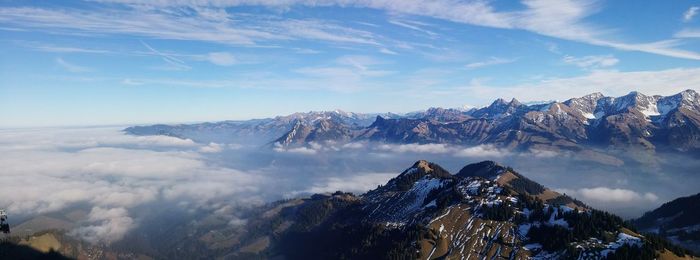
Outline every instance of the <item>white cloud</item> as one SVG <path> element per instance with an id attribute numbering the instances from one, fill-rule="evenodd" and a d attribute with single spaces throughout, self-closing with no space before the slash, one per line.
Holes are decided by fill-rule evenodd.
<path id="1" fill-rule="evenodd" d="M 87 67 L 76 65 L 68 62 L 61 58 L 56 58 L 55 61 L 60 67 L 70 72 L 75 73 L 87 72 L 91 71 L 91 69 Z"/>
<path id="2" fill-rule="evenodd" d="M 691 6 L 683 15 L 683 21 L 685 22 L 689 22 L 697 15 L 700 10 L 700 7 L 696 6 Z"/>
<path id="3" fill-rule="evenodd" d="M 224 66 L 228 66 L 236 64 L 237 62 L 236 58 L 231 54 L 227 52 L 212 52 L 207 55 L 207 60 L 212 63 L 218 65 Z"/>
<path id="4" fill-rule="evenodd" d="M 687 28 L 677 32 L 674 36 L 674 37 L 683 38 L 700 38 L 700 29 L 697 29 Z"/>
<path id="5" fill-rule="evenodd" d="M 486 157 L 499 158 L 510 155 L 510 152 L 496 147 L 492 145 L 480 145 L 461 149 L 454 154 L 459 157 L 472 157 L 481 158 Z"/>
<path id="6" fill-rule="evenodd" d="M 121 83 L 125 85 L 136 86 L 143 85 L 144 83 L 139 81 L 128 78 L 126 78 L 122 80 Z"/>
<path id="7" fill-rule="evenodd" d="M 565 156 L 564 155 L 558 152 L 549 150 L 531 149 L 527 153 L 519 154 L 522 156 L 527 156 L 525 157 L 533 156 L 539 158 L 552 158 L 556 157 Z"/>
<path id="8" fill-rule="evenodd" d="M 280 145 L 282 144 L 276 143 L 275 142 L 275 147 L 272 149 L 276 152 L 285 153 L 289 153 L 307 155 L 315 155 L 318 151 L 314 149 L 307 147 L 284 147 Z"/>
<path id="9" fill-rule="evenodd" d="M 619 96 L 627 94 L 633 90 L 649 95 L 672 95 L 688 89 L 697 89 L 700 84 L 700 68 L 676 68 L 659 71 L 633 71 L 625 72 L 609 70 L 593 70 L 588 75 L 566 78 L 549 78 L 537 80 L 531 83 L 508 86 L 492 86 L 482 82 L 475 81 L 470 85 L 447 92 L 435 92 L 436 95 L 450 96 L 461 95 L 468 92 L 471 97 L 477 96 L 483 98 L 484 102 L 489 102 L 496 98 L 500 97 L 505 93 L 524 101 L 551 100 L 563 100 L 596 92 L 600 92 L 609 96 Z"/>
<path id="10" fill-rule="evenodd" d="M 360 142 L 353 142 L 342 145 L 342 148 L 355 149 L 361 149 L 365 147 L 366 145 L 366 143 Z"/>
<path id="11" fill-rule="evenodd" d="M 209 164 L 199 150 L 216 149 L 216 145 L 199 145 L 190 140 L 164 136 L 133 136 L 125 135 L 115 128 L 74 128 L 70 129 L 0 129 L 0 163 L 3 167 L 0 177 L 0 183 L 6 184 L 0 192 L 4 208 L 18 216 L 30 216 L 57 211 L 80 205 L 92 206 L 92 210 L 86 219 L 79 223 L 73 234 L 92 242 L 112 242 L 120 239 L 127 232 L 137 225 L 131 209 L 149 203 L 194 202 L 198 205 L 210 205 L 212 201 L 243 202 L 258 203 L 263 195 L 258 188 L 267 177 Z"/>
<path id="12" fill-rule="evenodd" d="M 388 182 L 391 178 L 396 177 L 397 173 L 360 173 L 356 175 L 344 177 L 332 177 L 326 178 L 316 183 L 310 188 L 304 191 L 306 193 L 322 193 L 340 191 L 358 193 L 362 193 L 375 188 L 379 185 L 383 185 Z"/>
<path id="13" fill-rule="evenodd" d="M 583 68 L 593 68 L 591 69 L 608 67 L 616 65 L 619 61 L 618 59 L 611 55 L 586 56 L 581 57 L 577 57 L 565 55 L 563 59 L 564 62 L 570 64 Z"/>
<path id="14" fill-rule="evenodd" d="M 219 144 L 215 143 L 209 143 L 208 145 L 200 148 L 199 151 L 205 153 L 217 153 L 223 151 L 223 146 Z"/>
<path id="15" fill-rule="evenodd" d="M 397 55 L 398 53 L 389 49 L 385 48 L 380 48 L 379 52 L 382 53 L 392 55 Z"/>
<path id="16" fill-rule="evenodd" d="M 585 188 L 574 190 L 561 189 L 559 191 L 586 201 L 590 201 L 610 203 L 627 203 L 644 201 L 653 202 L 658 201 L 658 196 L 652 193 L 641 193 L 631 190 L 618 188 L 598 187 L 592 188 Z"/>
<path id="17" fill-rule="evenodd" d="M 107 209 L 99 207 L 93 207 L 88 216 L 89 225 L 79 227 L 71 232 L 72 235 L 75 235 L 93 243 L 111 243 L 119 240 L 130 230 L 135 226 L 134 220 L 129 216 L 127 210 L 123 208 L 115 208 Z"/>
<path id="18" fill-rule="evenodd" d="M 515 62 L 518 59 L 508 59 L 496 57 L 491 57 L 487 59 L 488 60 L 478 62 L 470 63 L 466 65 L 466 68 L 470 69 L 474 69 L 484 67 L 502 64 L 506 64 Z"/>
<path id="19" fill-rule="evenodd" d="M 380 144 L 375 147 L 379 150 L 401 153 L 406 153 L 410 152 L 415 153 L 431 153 L 435 154 L 446 153 L 453 151 L 447 144 L 419 144 L 416 143 L 412 144 Z"/>

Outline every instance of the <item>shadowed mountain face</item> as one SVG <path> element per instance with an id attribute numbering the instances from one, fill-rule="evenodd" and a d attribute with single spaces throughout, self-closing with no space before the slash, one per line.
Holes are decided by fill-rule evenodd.
<path id="1" fill-rule="evenodd" d="M 13 243 L 6 242 L 2 242 L 0 245 L 0 259 L 30 260 L 38 259 L 49 260 L 67 260 L 72 258 L 66 257 L 55 251 L 45 252 L 40 251 L 32 247 L 24 245 L 20 245 Z"/>
<path id="2" fill-rule="evenodd" d="M 373 141 L 393 143 L 442 143 L 468 145 L 490 144 L 513 149 L 569 150 L 576 151 L 589 148 L 610 148 L 623 150 L 666 151 L 676 151 L 696 153 L 700 150 L 700 96 L 695 90 L 687 90 L 672 96 L 649 96 L 636 92 L 620 97 L 606 97 L 598 93 L 554 103 L 525 105 L 514 99 L 508 102 L 499 98 L 487 107 L 465 111 L 456 109 L 431 108 L 423 112 L 412 113 L 402 116 L 391 114 L 384 115 L 347 113 L 343 111 L 298 113 L 282 117 L 245 121 L 230 121 L 189 125 L 163 125 L 131 127 L 124 130 L 128 133 L 138 135 L 169 135 L 204 142 L 237 142 L 263 144 L 273 142 L 283 146 L 298 146 L 326 142 L 343 143 L 359 141 Z"/>
<path id="3" fill-rule="evenodd" d="M 690 196 L 679 198 L 664 204 L 658 208 L 646 213 L 640 218 L 633 220 L 632 223 L 639 229 L 644 231 L 658 234 L 669 239 L 673 242 L 700 253 L 700 207 L 700 194 Z"/>

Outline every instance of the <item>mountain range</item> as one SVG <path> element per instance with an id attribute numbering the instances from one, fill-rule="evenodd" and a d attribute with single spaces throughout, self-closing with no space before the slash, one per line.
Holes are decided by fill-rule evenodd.
<path id="1" fill-rule="evenodd" d="M 43 232 L 15 243 L 35 247 L 44 246 L 71 257 L 94 256 L 121 258 L 206 259 L 491 259 L 693 259 L 692 253 L 653 234 L 641 234 L 629 223 L 614 215 L 594 209 L 577 200 L 549 189 L 527 178 L 513 169 L 491 161 L 485 161 L 467 165 L 454 175 L 435 163 L 420 160 L 383 185 L 360 195 L 340 191 L 274 202 L 251 209 L 244 215 L 246 222 L 234 226 L 213 216 L 200 216 L 195 220 L 186 218 L 182 221 L 172 218 L 180 214 L 170 214 L 165 218 L 143 228 L 144 234 L 134 234 L 112 245 L 92 245 L 72 239 L 59 231 Z"/>
<path id="2" fill-rule="evenodd" d="M 700 154 L 700 96 L 695 90 L 687 90 L 671 96 L 648 96 L 635 91 L 620 97 L 607 97 L 599 93 L 595 93 L 561 102 L 550 102 L 526 105 L 515 99 L 508 101 L 498 99 L 488 106 L 466 110 L 460 109 L 431 108 L 424 111 L 405 114 L 364 114 L 339 111 L 298 113 L 273 118 L 242 121 L 226 121 L 214 123 L 138 126 L 126 128 L 125 133 L 137 135 L 166 135 L 190 139 L 200 142 L 241 142 L 251 144 L 275 144 L 283 146 L 304 146 L 312 143 L 339 142 L 362 142 L 367 141 L 405 144 L 410 143 L 440 143 L 464 145 L 476 145 L 487 144 L 517 150 L 526 150 L 530 149 L 579 151 L 589 149 L 601 149 L 684 152 L 696 156 Z"/>

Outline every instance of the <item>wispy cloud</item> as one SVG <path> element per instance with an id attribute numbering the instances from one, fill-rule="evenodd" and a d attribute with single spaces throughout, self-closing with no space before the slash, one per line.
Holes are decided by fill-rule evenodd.
<path id="1" fill-rule="evenodd" d="M 591 69 L 603 68 L 613 66 L 615 65 L 620 61 L 612 55 L 605 55 L 589 56 L 577 57 L 566 55 L 562 59 L 565 63 L 574 65 L 582 68 Z"/>
<path id="2" fill-rule="evenodd" d="M 397 55 L 398 53 L 389 49 L 385 48 L 380 48 L 379 52 L 385 54 L 393 55 Z"/>
<path id="3" fill-rule="evenodd" d="M 35 42 L 21 42 L 20 44 L 29 48 L 36 50 L 45 52 L 62 53 L 78 53 L 101 54 L 114 54 L 115 52 L 109 50 L 99 49 L 95 49 L 85 48 L 73 46 L 62 46 L 51 44 L 46 44 Z"/>
<path id="4" fill-rule="evenodd" d="M 512 63 L 518 60 L 513 58 L 511 59 L 495 57 L 491 57 L 483 61 L 476 62 L 470 63 L 466 65 L 466 68 L 470 69 L 474 69 L 491 66 L 495 65 Z"/>
<path id="5" fill-rule="evenodd" d="M 674 37 L 683 38 L 700 38 L 700 29 L 686 28 L 687 29 L 683 29 L 675 34 Z"/>
<path id="6" fill-rule="evenodd" d="M 438 35 L 435 32 L 422 28 L 424 26 L 428 26 L 427 24 L 420 22 L 411 20 L 395 19 L 389 19 L 389 23 L 402 27 L 417 31 L 425 34 L 431 37 L 432 38 L 434 38 Z"/>
<path id="7" fill-rule="evenodd" d="M 486 1 L 455 2 L 448 0 L 427 1 L 413 0 L 348 1 L 342 0 L 312 1 L 308 0 L 273 1 L 213 1 L 209 0 L 197 1 L 181 1 L 155 2 L 140 0 L 107 0 L 104 2 L 114 2 L 128 4 L 171 6 L 219 6 L 260 5 L 278 8 L 287 8 L 293 5 L 320 6 L 334 5 L 356 7 L 363 7 L 384 10 L 391 13 L 425 16 L 454 22 L 487 27 L 506 29 L 521 29 L 547 36 L 595 45 L 630 51 L 637 51 L 679 58 L 700 60 L 700 54 L 675 48 L 678 42 L 665 40 L 646 43 L 630 43 L 622 41 L 613 40 L 612 28 L 606 28 L 584 22 L 584 19 L 600 10 L 599 1 L 593 0 L 576 1 L 572 0 L 521 0 L 525 8 L 521 10 L 509 11 L 498 11 Z"/>
<path id="8" fill-rule="evenodd" d="M 62 58 L 61 59 L 60 57 L 55 59 L 56 64 L 67 71 L 74 73 L 78 73 L 87 72 L 93 70 L 87 67 L 86 67 L 73 64 L 66 61 Z"/>
<path id="9" fill-rule="evenodd" d="M 196 12 L 187 15 L 167 9 L 133 7 L 129 9 L 110 9 L 105 11 L 95 12 L 76 9 L 49 9 L 28 7 L 0 8 L 0 22 L 22 28 L 50 29 L 54 33 L 68 33 L 83 32 L 105 34 L 122 34 L 160 39 L 188 40 L 212 42 L 232 45 L 255 46 L 261 42 L 297 40 L 301 39 L 325 41 L 334 43 L 380 45 L 372 33 L 339 25 L 330 21 L 294 19 L 285 19 L 280 17 L 239 14 L 235 17 L 229 17 L 223 9 L 218 10 L 195 8 Z M 243 23 L 236 21 L 237 18 L 247 21 Z"/>
<path id="10" fill-rule="evenodd" d="M 453 89 L 449 91 L 435 93 L 438 95 L 447 96 L 464 95 L 460 93 L 467 93 L 471 96 L 483 97 L 484 101 L 490 101 L 507 93 L 524 101 L 549 100 L 565 100 L 572 97 L 581 96 L 596 92 L 601 92 L 607 95 L 617 96 L 627 94 L 631 90 L 629 86 L 634 86 L 634 90 L 650 95 L 671 95 L 700 85 L 700 68 L 676 68 L 667 70 L 653 71 L 635 71 L 625 72 L 610 70 L 594 70 L 587 74 L 582 76 L 539 79 L 535 81 L 518 85 L 502 86 L 489 85 L 487 81 L 475 81 L 466 86 Z"/>
<path id="11" fill-rule="evenodd" d="M 211 52 L 206 55 L 206 60 L 214 64 L 224 66 L 228 66 L 236 64 L 238 62 L 236 58 L 230 53 L 226 52 Z"/>
<path id="12" fill-rule="evenodd" d="M 101 12 L 91 12 L 73 9 L 13 8 L 0 8 L 0 22 L 20 28 L 50 28 L 56 30 L 63 29 L 65 33 L 86 32 L 105 34 L 126 34 L 164 39 L 191 40 L 253 46 L 262 42 L 308 39 L 340 44 L 382 45 L 380 37 L 368 31 L 353 28 L 325 20 L 284 19 L 277 17 L 227 14 L 223 7 L 246 5 L 261 5 L 284 10 L 292 5 L 360 7 L 378 9 L 394 14 L 425 16 L 464 24 L 505 29 L 520 29 L 551 37 L 629 51 L 637 51 L 679 58 L 700 60 L 700 54 L 676 48 L 681 43 L 677 39 L 640 43 L 632 43 L 614 40 L 613 28 L 607 28 L 585 22 L 586 18 L 599 11 L 598 1 L 590 0 L 581 1 L 523 0 L 524 10 L 498 11 L 486 1 L 455 2 L 448 0 L 426 1 L 412 0 L 354 1 L 336 0 L 317 1 L 305 0 L 275 1 L 175 1 L 108 0 L 108 2 L 127 4 L 131 9 L 112 9 Z M 433 35 L 432 31 L 427 30 L 414 21 L 390 19 L 391 24 Z M 191 7 L 195 11 L 192 15 L 184 16 L 169 9 L 183 6 Z M 691 8 L 688 13 L 691 18 L 698 10 Z M 158 6 L 161 8 L 143 8 L 143 6 Z M 241 20 L 249 21 L 244 23 L 236 22 Z"/>
<path id="13" fill-rule="evenodd" d="M 700 7 L 696 6 L 693 6 L 688 9 L 688 10 L 684 12 L 683 17 L 683 21 L 686 22 L 690 22 L 698 13 L 700 11 Z"/>
<path id="14" fill-rule="evenodd" d="M 146 43 L 142 41 L 140 43 L 150 51 L 150 54 L 158 56 L 162 58 L 162 60 L 166 62 L 168 66 L 160 67 L 159 68 L 167 70 L 187 70 L 191 69 L 191 67 L 185 64 L 185 62 L 173 56 L 159 51 L 155 49 Z"/>

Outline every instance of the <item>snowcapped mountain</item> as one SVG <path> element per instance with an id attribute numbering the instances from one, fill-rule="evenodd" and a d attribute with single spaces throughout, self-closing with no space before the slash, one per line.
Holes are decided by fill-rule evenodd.
<path id="1" fill-rule="evenodd" d="M 700 95 L 693 90 L 687 90 L 672 96 L 647 96 L 636 92 L 620 97 L 606 97 L 599 93 L 595 93 L 578 98 L 574 98 L 561 102 L 553 102 L 542 104 L 524 105 L 515 99 L 508 102 L 500 98 L 486 107 L 458 114 L 457 110 L 453 110 L 449 120 L 444 120 L 444 116 L 438 117 L 426 112 L 423 117 L 388 119 L 379 119 L 357 135 L 356 139 L 401 143 L 447 143 L 472 145 L 483 144 L 492 144 L 515 149 L 554 149 L 579 150 L 592 147 L 620 149 L 671 150 L 697 153 L 700 149 Z"/>
<path id="2" fill-rule="evenodd" d="M 471 110 L 435 108 L 403 115 L 393 114 L 363 114 L 338 111 L 298 113 L 266 119 L 185 125 L 161 125 L 132 127 L 125 129 L 128 134 L 149 135 L 158 134 L 175 136 L 205 142 L 246 142 L 259 144 L 274 143 L 285 146 L 302 146 L 310 143 L 364 141 L 371 141 L 395 143 L 443 143 L 469 145 L 490 144 L 513 149 L 571 150 L 578 151 L 587 148 L 653 151 L 676 151 L 700 154 L 700 94 L 693 90 L 687 90 L 671 96 L 647 96 L 636 91 L 620 97 L 606 97 L 599 92 L 561 102 L 540 103 L 524 105 L 515 98 L 509 101 L 498 99 L 486 107 Z"/>
<path id="3" fill-rule="evenodd" d="M 327 125 L 319 122 L 332 122 L 345 128 L 358 129 L 370 125 L 378 114 L 367 114 L 347 112 L 340 110 L 334 111 L 315 111 L 279 116 L 273 118 L 257 119 L 241 121 L 226 121 L 211 123 L 204 123 L 192 124 L 135 126 L 124 129 L 125 133 L 136 135 L 167 135 L 187 139 L 191 139 L 197 142 L 207 143 L 212 142 L 227 143 L 263 144 L 279 139 L 284 135 L 296 128 L 312 128 L 316 126 Z M 383 117 L 397 117 L 398 115 L 387 113 Z M 290 142 L 287 144 L 296 144 L 296 142 Z"/>
<path id="4" fill-rule="evenodd" d="M 332 194 L 317 194 L 305 199 L 292 199 L 262 207 L 248 225 L 258 231 L 250 234 L 245 231 L 232 232 L 228 235 L 236 238 L 234 245 L 226 250 L 228 258 L 282 257 L 293 259 L 544 259 L 651 259 L 661 255 L 682 256 L 688 252 L 658 238 L 651 239 L 638 233 L 620 218 L 591 208 L 576 200 L 548 189 L 511 169 L 490 161 L 467 165 L 454 176 L 438 165 L 425 161 L 419 161 L 385 184 L 360 196 L 338 191 Z M 227 241 L 228 237 L 220 237 L 220 241 Z"/>

